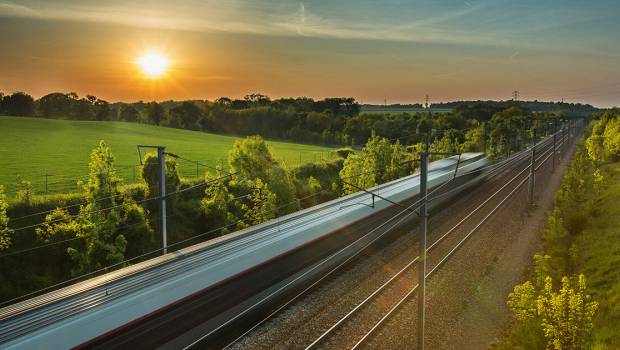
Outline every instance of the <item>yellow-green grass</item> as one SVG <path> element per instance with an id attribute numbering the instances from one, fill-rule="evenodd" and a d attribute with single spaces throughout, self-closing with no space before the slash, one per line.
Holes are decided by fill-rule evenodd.
<path id="1" fill-rule="evenodd" d="M 579 269 L 587 278 L 589 292 L 599 304 L 599 309 L 597 314 L 593 331 L 594 349 L 620 349 L 620 200 L 620 163 L 612 163 L 601 166 L 601 172 L 605 178 L 605 187 L 597 206 L 596 214 L 588 220 L 586 228 L 578 237 L 576 243 Z"/>
<path id="2" fill-rule="evenodd" d="M 88 164 L 90 151 L 103 139 L 110 147 L 115 157 L 118 172 L 129 184 L 134 178 L 139 179 L 139 160 L 137 148 L 138 144 L 166 146 L 166 151 L 213 166 L 220 162 L 225 163 L 227 155 L 237 137 L 226 136 L 136 123 L 62 120 L 0 116 L 0 185 L 4 185 L 6 193 L 12 196 L 17 189 L 16 180 L 18 175 L 31 182 L 34 193 L 43 193 L 45 188 L 45 174 L 52 174 L 48 178 L 48 188 L 50 192 L 71 192 L 77 189 L 76 181 L 88 174 Z M 301 162 L 313 161 L 328 157 L 333 148 L 287 142 L 267 141 L 275 157 L 289 165 L 295 165 Z M 179 161 L 180 174 L 185 177 L 202 176 L 209 168 Z"/>

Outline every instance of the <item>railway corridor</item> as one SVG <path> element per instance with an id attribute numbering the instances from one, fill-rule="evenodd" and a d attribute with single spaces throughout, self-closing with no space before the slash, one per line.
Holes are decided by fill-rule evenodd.
<path id="1" fill-rule="evenodd" d="M 556 164 L 556 171 L 552 174 L 552 160 L 543 152 L 539 153 L 535 190 L 536 205 L 530 208 L 528 201 L 527 171 L 517 176 L 529 163 L 523 162 L 452 201 L 443 208 L 431 213 L 428 245 L 433 248 L 428 252 L 427 273 L 434 273 L 427 279 L 426 330 L 426 346 L 430 349 L 446 348 L 477 349 L 488 347 L 499 334 L 510 317 L 506 304 L 507 294 L 523 275 L 540 244 L 539 233 L 546 223 L 546 216 L 574 148 L 570 143 Z M 280 312 L 229 345 L 233 349 L 354 349 L 416 349 L 417 298 L 415 290 L 409 298 L 404 298 L 417 283 L 417 224 L 399 229 L 397 239 L 373 247 Z M 432 270 L 460 241 L 463 245 L 439 268 Z M 495 207 L 496 211 L 479 228 L 474 229 Z M 499 205 L 511 192 L 512 194 L 503 204 Z M 515 179 L 509 186 L 504 185 L 511 179 Z M 403 299 L 399 307 L 393 307 Z M 377 290 L 384 283 L 384 289 Z M 390 316 L 383 318 L 391 310 Z"/>

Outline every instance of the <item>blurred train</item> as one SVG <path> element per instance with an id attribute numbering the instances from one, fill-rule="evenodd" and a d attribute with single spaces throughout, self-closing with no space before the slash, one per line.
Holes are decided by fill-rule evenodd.
<path id="1" fill-rule="evenodd" d="M 419 197 L 420 175 L 416 173 L 369 189 L 378 196 L 361 191 L 257 225 L 139 263 L 0 309 L 0 348 L 44 349 L 76 348 L 123 348 L 184 347 L 206 334 L 218 338 L 218 333 L 246 318 L 273 310 L 291 295 L 303 289 L 330 269 L 346 260 L 378 236 L 417 219 L 417 215 L 408 215 L 407 220 L 395 220 L 386 226 L 385 221 L 404 211 L 401 205 L 412 205 Z M 528 154 L 526 150 L 500 162 L 491 162 L 483 153 L 467 153 L 432 162 L 429 166 L 428 188 L 442 188 L 432 194 L 431 209 L 475 186 L 503 166 L 527 160 Z"/>

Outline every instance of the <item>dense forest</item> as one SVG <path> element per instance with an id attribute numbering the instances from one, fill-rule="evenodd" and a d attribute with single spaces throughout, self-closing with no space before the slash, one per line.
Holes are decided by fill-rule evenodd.
<path id="1" fill-rule="evenodd" d="M 561 117 L 571 117 L 576 113 L 587 114 L 597 110 L 589 105 L 530 101 L 465 101 L 435 104 L 431 108 L 446 109 L 431 116 L 425 111 L 409 111 L 396 109 L 382 112 L 364 113 L 362 106 L 353 98 L 328 98 L 317 100 L 305 97 L 272 99 L 262 94 L 250 94 L 241 99 L 219 98 L 213 101 L 203 100 L 123 103 L 111 103 L 91 95 L 80 97 L 75 93 L 51 93 L 38 99 L 24 93 L 18 92 L 6 96 L 0 93 L 0 115 L 29 116 L 83 120 L 116 120 L 143 123 L 222 134 L 240 136 L 259 135 L 268 138 L 327 145 L 364 145 L 373 133 L 391 140 L 399 139 L 403 143 L 414 143 L 422 141 L 418 136 L 426 132 L 432 118 L 433 128 L 462 130 L 491 120 L 495 114 L 512 107 L 517 108 L 520 114 L 529 115 L 551 114 Z M 392 107 L 423 107 L 420 105 L 391 105 Z M 458 137 L 463 141 L 464 133 Z"/>

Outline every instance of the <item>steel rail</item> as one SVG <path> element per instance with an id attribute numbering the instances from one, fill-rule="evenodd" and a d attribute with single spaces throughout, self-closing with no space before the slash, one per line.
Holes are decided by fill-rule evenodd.
<path id="1" fill-rule="evenodd" d="M 379 236 L 360 249 L 357 253 L 348 259 L 347 259 L 328 272 L 319 279 L 296 295 L 260 321 L 247 330 L 224 347 L 224 349 L 228 348 L 255 329 L 270 319 L 276 314 L 313 288 L 347 263 L 368 247 L 373 244 L 387 233 L 387 232 Z M 409 217 L 413 213 L 409 212 L 407 216 L 398 221 L 398 222 L 388 229 L 388 233 L 393 228 Z M 427 196 L 428 197 L 437 191 L 447 183 L 447 182 L 432 190 Z M 187 347 L 188 348 L 214 333 L 213 331 Z M 421 199 L 420 199 L 408 208 L 412 208 L 417 205 L 419 206 Z M 458 176 L 456 178 L 467 175 L 476 172 L 475 170 Z M 407 208 L 394 216 L 399 216 L 408 211 Z M 461 186 L 467 185 L 479 180 L 475 179 Z M 518 159 L 511 159 L 511 161 L 518 161 Z M 498 171 L 503 168 L 497 167 Z M 334 258 L 330 256 L 326 259 Z M 394 217 L 387 220 L 391 221 Z M 357 242 L 353 242 L 351 245 L 355 244 Z M 428 199 L 433 201 L 433 198 Z M 505 166 L 507 163 L 502 166 Z"/>
<path id="2" fill-rule="evenodd" d="M 527 175 L 522 181 L 513 188 L 509 194 L 500 201 L 470 232 L 447 254 L 426 274 L 426 278 L 428 278 L 441 266 L 447 261 L 449 257 L 455 253 L 471 235 L 479 229 L 481 225 L 485 223 L 509 198 L 513 196 L 516 191 L 530 178 Z M 358 340 L 351 350 L 356 350 L 405 302 L 406 302 L 417 289 L 419 285 L 417 283 L 413 288 L 406 293 L 378 322 L 376 322 L 373 326 L 363 337 Z M 549 154 L 534 170 L 538 170 L 549 158 L 553 154 Z M 414 260 L 418 260 L 417 256 Z"/>
<path id="3" fill-rule="evenodd" d="M 112 298 L 122 296 L 146 285 L 152 284 L 186 270 L 204 264 L 205 259 L 212 261 L 217 259 L 240 246 L 246 246 L 250 243 L 278 233 L 282 227 L 282 217 L 261 227 L 264 232 L 259 232 L 227 242 L 230 246 L 223 252 L 216 254 L 223 247 L 200 252 L 195 252 L 188 256 L 182 253 L 175 253 L 182 260 L 170 265 L 168 260 L 149 267 L 147 271 L 140 269 L 131 269 L 128 274 L 118 274 L 115 279 L 101 278 L 93 283 L 88 283 L 77 290 L 73 289 L 74 294 L 85 294 L 81 299 L 66 301 L 64 307 L 52 311 L 39 309 L 41 300 L 46 304 L 69 299 L 63 295 L 55 298 L 56 293 L 36 301 L 24 311 L 34 308 L 39 308 L 36 312 L 8 327 L 2 327 L 3 334 L 19 329 L 21 334 L 27 331 L 25 325 L 30 325 L 29 329 L 36 328 L 40 325 L 55 317 L 68 317 L 65 310 L 72 310 L 71 314 L 83 311 L 106 302 Z M 304 222 L 300 225 L 306 225 L 325 215 L 324 210 L 337 208 L 332 212 L 337 212 L 342 201 L 352 200 L 365 195 L 358 193 L 340 199 L 326 205 L 320 205 L 314 208 L 297 213 L 284 218 L 285 225 L 290 222 L 290 226 L 299 226 L 299 213 L 306 214 L 303 216 Z M 412 175 L 380 186 L 381 187 L 390 188 L 403 182 L 410 181 L 417 176 Z M 437 169 L 450 168 L 451 164 Z M 110 283 L 119 283 L 115 285 Z"/>
<path id="4" fill-rule="evenodd" d="M 313 288 L 343 266 L 377 240 L 383 236 L 383 234 L 362 248 L 353 256 L 337 266 L 305 289 L 303 290 L 253 326 L 225 346 L 224 349 L 228 348 L 255 329 L 270 319 L 276 314 Z M 482 168 L 488 168 L 493 166 L 497 166 L 490 172 L 498 172 L 505 169 L 510 164 L 524 160 L 528 154 L 531 148 L 528 148 L 513 155 L 499 162 Z M 216 332 L 212 331 L 190 345 L 186 349 L 191 347 Z M 453 179 L 472 174 L 480 171 L 480 169 L 476 169 L 457 176 Z M 410 212 L 409 214 L 387 230 L 390 230 L 412 214 Z M 435 188 L 426 196 L 428 197 L 440 188 Z M 543 140 L 538 144 L 541 145 L 545 144 L 547 140 Z M 398 216 L 408 210 L 406 209 L 396 215 Z M 420 203 L 421 199 L 416 202 L 411 207 Z M 475 178 L 474 180 L 470 180 L 470 182 L 479 181 Z M 460 186 L 466 186 L 471 183 L 467 183 Z M 438 196 L 446 195 L 444 194 L 439 194 Z M 331 257 L 325 258 L 330 260 Z M 434 199 L 429 199 L 429 201 L 434 200 Z M 493 176 L 492 174 L 486 176 Z"/>
<path id="5" fill-rule="evenodd" d="M 342 324 L 357 311 L 364 306 L 386 287 L 395 279 L 401 275 L 416 262 L 419 260 L 419 256 L 417 256 L 404 266 L 400 271 L 395 274 L 355 307 L 324 332 L 304 349 L 307 350 L 312 349 Z M 531 167 L 527 166 L 479 205 L 431 245 L 426 251 L 429 252 L 451 233 L 476 213 L 490 201 Z M 539 159 L 543 157 L 545 153 L 553 152 L 548 150 L 539 156 Z M 528 176 L 524 179 L 527 180 Z"/>

